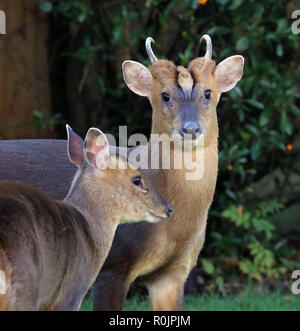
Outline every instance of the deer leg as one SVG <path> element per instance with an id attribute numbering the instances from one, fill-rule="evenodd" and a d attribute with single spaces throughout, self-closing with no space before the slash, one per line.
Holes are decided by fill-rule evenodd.
<path id="1" fill-rule="evenodd" d="M 183 303 L 184 289 L 184 285 L 186 278 L 180 277 L 173 274 L 161 275 L 158 279 L 147 284 L 150 299 L 153 311 L 180 311 L 184 309 Z"/>
<path id="2" fill-rule="evenodd" d="M 98 276 L 94 284 L 93 290 L 94 296 L 93 300 L 94 302 L 94 311 L 118 311 L 122 310 L 126 299 L 127 294 L 129 289 L 130 283 L 126 275 L 115 274 L 113 270 L 102 270 Z"/>

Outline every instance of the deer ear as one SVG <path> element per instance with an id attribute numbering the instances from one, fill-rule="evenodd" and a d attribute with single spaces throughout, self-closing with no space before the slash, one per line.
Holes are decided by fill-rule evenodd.
<path id="1" fill-rule="evenodd" d="M 151 96 L 152 76 L 151 72 L 143 65 L 134 61 L 130 61 L 126 60 L 128 61 L 123 62 L 122 66 L 123 76 L 124 80 L 131 91 L 141 96 L 149 97 Z"/>
<path id="2" fill-rule="evenodd" d="M 77 165 L 81 164 L 84 158 L 83 147 L 83 140 L 80 136 L 75 133 L 69 125 L 66 125 L 66 128 L 68 136 L 68 140 L 67 144 L 68 154 L 69 160 L 73 163 Z"/>
<path id="3" fill-rule="evenodd" d="M 106 168 L 109 157 L 109 144 L 107 139 L 104 133 L 100 130 L 96 128 L 91 128 L 88 132 L 85 139 L 84 144 L 84 157 L 87 162 L 93 167 L 97 169 L 102 170 Z"/>
<path id="4" fill-rule="evenodd" d="M 215 71 L 215 75 L 219 94 L 220 93 L 226 92 L 234 88 L 237 83 L 242 77 L 243 73 L 244 59 L 241 55 L 236 55 L 227 58 L 217 65 Z"/>

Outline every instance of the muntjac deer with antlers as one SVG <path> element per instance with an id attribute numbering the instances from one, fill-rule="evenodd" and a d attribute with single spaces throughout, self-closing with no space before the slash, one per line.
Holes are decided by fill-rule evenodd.
<path id="1" fill-rule="evenodd" d="M 113 246 L 94 287 L 94 295 L 95 309 L 121 309 L 131 282 L 138 278 L 147 286 L 153 310 L 178 310 L 183 308 L 183 296 L 184 284 L 191 269 L 195 266 L 198 255 L 204 243 L 208 211 L 214 195 L 218 166 L 218 127 L 216 109 L 221 93 L 228 91 L 233 88 L 242 76 L 244 60 L 242 56 L 231 56 L 217 65 L 211 60 L 212 50 L 211 38 L 205 34 L 202 38 L 207 42 L 206 56 L 192 60 L 187 68 L 177 67 L 170 61 L 157 59 L 151 48 L 152 38 L 146 40 L 146 49 L 152 63 L 150 70 L 140 63 L 126 60 L 123 65 L 124 79 L 130 89 L 137 94 L 148 98 L 153 108 L 152 125 L 152 134 L 180 135 L 182 139 L 192 139 L 194 148 L 184 151 L 185 156 L 195 153 L 195 149 L 202 147 L 204 160 L 196 160 L 203 163 L 204 171 L 202 178 L 198 180 L 186 180 L 187 169 L 172 169 L 144 170 L 146 175 L 175 209 L 169 223 L 155 225 L 139 224 L 134 232 L 140 240 L 134 240 L 129 227 L 120 227 L 116 234 Z M 204 144 L 198 143 L 204 134 Z M 175 150 L 171 148 L 171 159 Z M 147 149 L 151 149 L 150 142 Z"/>
<path id="2" fill-rule="evenodd" d="M 82 300 L 95 279 L 109 251 L 118 223 L 143 221 L 156 222 L 169 217 L 171 208 L 143 177 L 135 167 L 119 156 L 109 154 L 109 145 L 103 133 L 97 129 L 90 129 L 84 142 L 68 126 L 69 159 L 79 167 L 68 195 L 63 202 L 56 201 L 29 185 L 13 182 L 0 182 L 0 270 L 5 274 L 6 286 L 6 293 L 0 293 L 0 310 L 78 310 Z"/>
<path id="3" fill-rule="evenodd" d="M 122 309 L 130 284 L 138 278 L 145 283 L 148 288 L 153 309 L 158 310 L 178 310 L 183 308 L 183 290 L 185 281 L 191 269 L 196 263 L 197 257 L 204 243 L 207 215 L 214 195 L 218 165 L 218 126 L 216 108 L 221 94 L 233 88 L 242 77 L 244 60 L 242 56 L 232 56 L 224 60 L 216 66 L 212 58 L 212 45 L 210 36 L 206 35 L 201 38 L 206 41 L 207 49 L 204 57 L 193 59 L 187 69 L 181 66 L 177 67 L 170 61 L 157 59 L 151 48 L 152 38 L 146 39 L 146 49 L 153 66 L 149 70 L 141 64 L 133 61 L 125 61 L 123 65 L 124 79 L 130 89 L 137 94 L 148 98 L 153 108 L 152 125 L 152 134 L 180 135 L 182 142 L 191 138 L 193 149 L 183 151 L 186 156 L 193 156 L 196 151 L 201 150 L 203 157 L 199 162 L 203 163 L 203 173 L 200 180 L 187 180 L 186 175 L 190 170 L 184 168 L 156 169 L 143 170 L 145 175 L 158 189 L 174 208 L 174 212 L 169 222 L 157 224 L 140 223 L 136 224 L 125 224 L 118 227 L 111 250 L 94 287 L 94 309 L 99 310 Z M 56 197 L 61 198 L 73 172 L 63 154 L 65 141 L 22 141 L 0 142 L 0 178 L 17 179 L 35 185 Z M 43 155 L 43 162 L 38 165 L 31 161 L 42 149 L 47 150 L 47 154 Z M 62 170 L 62 175 L 57 174 L 56 168 L 49 167 L 55 157 Z M 19 162 L 15 163 L 12 159 L 15 154 L 19 154 Z M 151 149 L 151 144 L 142 148 Z M 25 147 L 30 152 L 24 154 Z M 176 152 L 171 148 L 171 154 Z M 26 166 L 28 161 L 31 166 Z"/>

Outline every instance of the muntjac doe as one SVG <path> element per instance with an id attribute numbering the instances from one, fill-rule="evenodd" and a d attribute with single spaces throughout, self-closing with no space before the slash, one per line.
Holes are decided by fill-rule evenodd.
<path id="1" fill-rule="evenodd" d="M 56 201 L 31 186 L 15 182 L 0 182 L 0 269 L 5 279 L 5 294 L 0 293 L 0 310 L 78 310 L 83 298 L 94 281 L 109 251 L 118 223 L 146 221 L 155 223 L 168 218 L 172 209 L 133 165 L 128 164 L 127 160 L 117 155 L 110 155 L 108 141 L 101 131 L 93 128 L 89 130 L 84 141 L 68 127 L 68 143 L 69 159 L 79 167 L 68 194 L 63 203 Z"/>

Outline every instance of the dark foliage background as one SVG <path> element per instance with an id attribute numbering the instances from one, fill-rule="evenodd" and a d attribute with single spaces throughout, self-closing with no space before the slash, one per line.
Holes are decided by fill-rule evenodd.
<path id="1" fill-rule="evenodd" d="M 206 288 L 224 293 L 245 280 L 254 278 L 261 284 L 274 285 L 274 279 L 290 279 L 290 270 L 300 269 L 299 257 L 299 228 L 300 168 L 299 151 L 300 147 L 299 68 L 299 36 L 291 32 L 291 12 L 300 8 L 299 1 L 210 0 L 206 1 L 184 0 L 159 1 L 155 0 L 109 0 L 41 0 L 40 9 L 49 15 L 51 26 L 51 36 L 49 42 L 53 114 L 60 113 L 79 133 L 84 134 L 89 126 L 95 126 L 117 135 L 119 125 L 128 125 L 128 134 L 139 132 L 149 134 L 151 127 L 151 109 L 148 101 L 131 93 L 122 80 L 121 65 L 124 60 L 131 59 L 149 65 L 144 46 L 146 36 L 152 36 L 156 42 L 153 47 L 158 57 L 171 59 L 177 64 L 185 65 L 193 58 L 205 52 L 199 45 L 199 37 L 205 33 L 211 34 L 213 42 L 213 57 L 218 62 L 230 55 L 241 54 L 246 58 L 244 77 L 234 90 L 223 95 L 218 110 L 220 129 L 220 169 L 215 199 L 210 213 L 206 245 L 199 260 L 199 279 L 212 280 Z M 64 138 L 64 129 L 58 125 L 59 134 Z M 285 224 L 287 212 L 290 220 Z"/>

